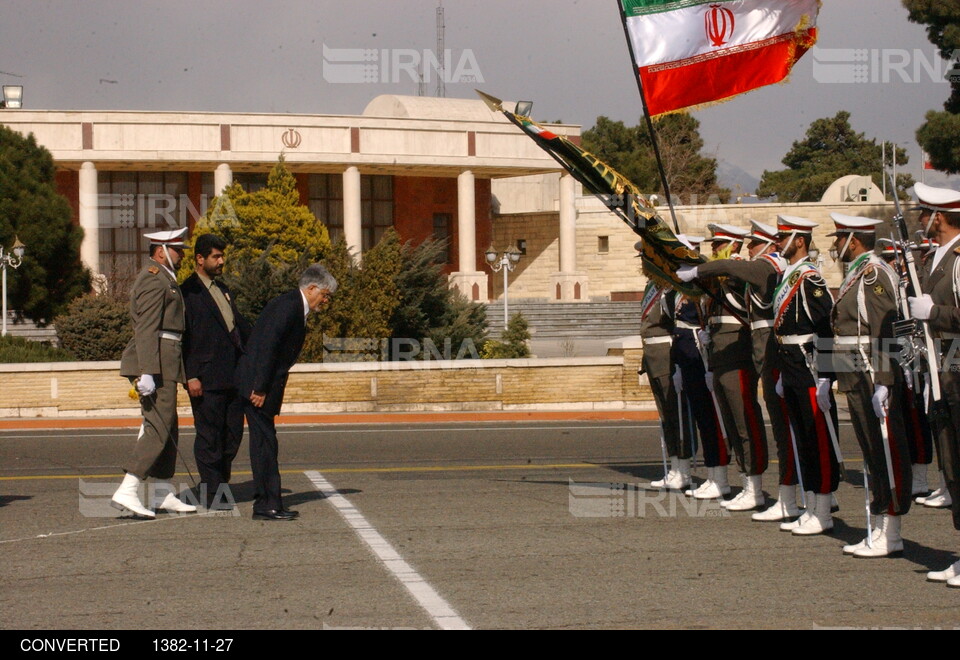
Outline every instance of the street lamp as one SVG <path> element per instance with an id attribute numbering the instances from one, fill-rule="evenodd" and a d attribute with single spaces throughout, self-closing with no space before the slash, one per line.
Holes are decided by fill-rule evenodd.
<path id="1" fill-rule="evenodd" d="M 506 251 L 498 255 L 497 251 L 491 246 L 485 253 L 485 258 L 488 265 L 494 273 L 502 271 L 503 275 L 504 320 L 504 329 L 507 329 L 509 319 L 508 310 L 508 273 L 514 270 L 521 257 L 520 252 L 513 250 Z"/>
<path id="2" fill-rule="evenodd" d="M 8 253 L 4 255 L 4 248 L 0 245 L 0 268 L 2 268 L 2 336 L 7 336 L 7 270 L 8 266 L 14 269 L 20 268 L 25 251 L 26 246 L 15 236 L 15 241 L 12 247 L 12 255 Z"/>

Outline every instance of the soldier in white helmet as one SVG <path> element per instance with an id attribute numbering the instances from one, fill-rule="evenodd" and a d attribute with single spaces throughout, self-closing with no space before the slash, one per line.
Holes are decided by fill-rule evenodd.
<path id="1" fill-rule="evenodd" d="M 185 328 L 183 299 L 175 275 L 184 254 L 183 238 L 187 228 L 144 235 L 150 242 L 150 260 L 138 275 L 130 294 L 130 306 L 134 329 L 134 336 L 124 351 L 121 360 L 121 375 L 130 378 L 139 394 L 143 419 L 133 454 L 124 468 L 126 474 L 122 483 L 111 499 L 115 507 L 141 517 L 154 518 L 155 514 L 149 501 L 145 506 L 139 495 L 140 486 L 149 478 L 159 480 L 152 489 L 156 500 L 151 504 L 158 509 L 179 513 L 195 512 L 197 507 L 180 501 L 172 484 L 166 482 L 175 475 L 178 448 L 177 383 L 185 383 L 180 341 Z"/>
<path id="2" fill-rule="evenodd" d="M 939 342 L 939 376 L 943 400 L 931 403 L 930 415 L 937 441 L 946 489 L 946 496 L 951 499 L 954 527 L 960 531 L 960 367 L 956 357 L 960 348 L 960 250 L 960 192 L 917 183 L 914 190 L 919 200 L 920 222 L 928 237 L 939 243 L 929 263 L 929 268 L 922 284 L 922 296 L 908 298 L 912 317 L 928 322 L 930 330 Z M 943 570 L 928 573 L 927 578 L 932 581 L 946 581 L 949 586 L 960 588 L 960 561 Z"/>

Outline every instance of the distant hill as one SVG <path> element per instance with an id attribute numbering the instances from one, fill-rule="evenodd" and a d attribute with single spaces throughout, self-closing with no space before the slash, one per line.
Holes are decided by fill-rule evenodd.
<path id="1" fill-rule="evenodd" d="M 732 197 L 731 202 L 735 202 L 738 195 L 745 195 L 754 194 L 759 184 L 759 178 L 755 177 L 739 167 L 729 162 L 719 159 L 717 171 L 718 181 L 721 186 L 730 189 L 732 193 Z"/>

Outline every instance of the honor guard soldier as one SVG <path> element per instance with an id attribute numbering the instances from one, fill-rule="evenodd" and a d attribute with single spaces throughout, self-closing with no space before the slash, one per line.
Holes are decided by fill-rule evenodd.
<path id="1" fill-rule="evenodd" d="M 800 464 L 799 478 L 806 491 L 806 511 L 797 521 L 781 524 L 781 529 L 800 536 L 820 534 L 833 529 L 832 510 L 832 495 L 839 485 L 840 467 L 840 453 L 837 432 L 837 416 L 832 389 L 831 371 L 818 356 L 820 349 L 827 348 L 832 336 L 830 321 L 833 299 L 818 268 L 809 258 L 814 222 L 793 216 L 778 216 L 778 232 L 780 253 L 788 265 L 774 295 L 775 331 L 778 343 L 781 374 L 777 389 L 785 401 Z"/>
<path id="2" fill-rule="evenodd" d="M 705 315 L 699 302 L 678 294 L 675 305 L 672 360 L 676 368 L 674 375 L 674 387 L 683 403 L 680 407 L 687 407 L 696 421 L 702 443 L 704 463 L 708 472 L 708 478 L 698 487 L 684 492 L 697 499 L 720 499 L 731 492 L 726 474 L 730 459 L 722 429 L 722 424 L 712 391 L 711 376 L 708 372 L 706 350 L 702 340 L 706 323 Z M 677 236 L 680 240 L 697 250 L 704 239 L 698 237 Z M 684 433 L 688 432 L 692 440 L 695 433 L 691 419 L 686 419 L 689 423 L 684 425 Z"/>
<path id="3" fill-rule="evenodd" d="M 899 316 L 898 299 L 899 275 L 875 254 L 876 228 L 882 220 L 831 213 L 837 231 L 829 235 L 836 238 L 832 251 L 835 261 L 848 267 L 831 315 L 834 336 L 833 361 L 839 391 L 846 394 L 853 427 L 864 458 L 866 487 L 871 494 L 868 515 L 878 517 L 876 526 L 868 525 L 867 537 L 859 543 L 844 546 L 843 553 L 859 557 L 882 557 L 902 552 L 901 519 L 909 510 L 912 499 L 912 471 L 908 462 L 909 453 L 901 405 L 890 406 L 891 396 L 899 392 L 903 374 L 890 353 L 897 345 L 893 327 Z"/>
<path id="4" fill-rule="evenodd" d="M 777 228 L 752 220 L 751 231 L 747 237 L 749 260 L 720 260 L 712 261 L 695 268 L 681 268 L 678 273 L 679 278 L 690 281 L 701 274 L 706 277 L 726 276 L 733 277 L 745 283 L 745 300 L 751 331 L 753 362 L 763 387 L 763 396 L 777 449 L 779 462 L 779 490 L 776 502 L 764 511 L 753 514 L 752 519 L 759 522 L 782 522 L 800 517 L 796 488 L 798 482 L 796 464 L 785 405 L 782 398 L 776 394 L 776 384 L 780 376 L 778 364 L 778 345 L 773 333 L 773 295 L 787 264 L 777 252 Z M 763 504 L 762 491 L 757 483 L 758 504 Z"/>
<path id="5" fill-rule="evenodd" d="M 920 375 L 913 365 L 903 360 L 900 364 L 904 376 L 900 381 L 897 392 L 891 394 L 891 399 L 902 402 L 903 412 L 903 421 L 910 453 L 912 468 L 912 495 L 917 496 L 917 503 L 923 504 L 931 493 L 928 484 L 928 469 L 933 459 L 933 436 L 925 410 L 921 400 L 923 385 Z M 877 238 L 877 246 L 879 255 L 896 273 L 900 279 L 897 290 L 900 319 L 909 317 L 906 295 L 906 274 L 904 270 L 903 255 L 899 247 L 895 247 L 893 240 L 884 238 Z"/>
<path id="6" fill-rule="evenodd" d="M 930 415 L 937 440 L 947 489 L 952 502 L 954 528 L 960 530 L 960 443 L 960 365 L 956 364 L 960 343 L 960 192 L 917 183 L 914 189 L 919 200 L 921 226 L 925 226 L 927 235 L 940 244 L 930 261 L 928 272 L 922 286 L 922 296 L 909 298 L 910 311 L 913 317 L 922 321 L 927 321 L 935 339 L 939 340 L 939 374 L 945 419 L 942 423 L 937 417 L 940 411 L 931 408 Z M 950 587 L 960 587 L 960 561 L 943 570 L 928 573 L 927 578 L 932 581 L 946 581 Z"/>
<path id="7" fill-rule="evenodd" d="M 753 364 L 751 331 L 748 322 L 745 284 L 737 278 L 721 277 L 712 287 L 708 280 L 706 286 L 716 290 L 716 298 L 706 300 L 709 335 L 709 367 L 713 375 L 713 389 L 722 417 L 727 440 L 735 455 L 743 479 L 743 489 L 735 498 L 722 504 L 730 511 L 747 511 L 757 509 L 765 504 L 761 480 L 768 466 L 767 443 L 762 413 L 757 396 L 758 374 Z M 713 258 L 743 261 L 739 254 L 749 231 L 728 225 L 710 224 Z M 700 270 L 700 277 L 706 279 L 710 262 Z"/>
<path id="8" fill-rule="evenodd" d="M 165 482 L 175 475 L 178 447 L 177 384 L 185 382 L 181 348 L 182 335 L 185 329 L 184 304 L 175 273 L 183 257 L 185 228 L 144 235 L 150 242 L 150 260 L 135 280 L 130 295 L 130 305 L 134 334 L 121 357 L 121 375 L 131 379 L 139 395 L 143 419 L 133 454 L 124 469 L 126 474 L 121 485 L 112 497 L 112 505 L 138 516 L 153 518 L 155 513 L 139 500 L 139 485 L 151 477 L 159 480 L 154 489 L 159 509 L 180 513 L 196 512 L 196 507 L 179 500 L 172 485 Z"/>
<path id="9" fill-rule="evenodd" d="M 676 490 L 682 490 L 690 486 L 693 445 L 688 425 L 681 416 L 677 394 L 673 384 L 671 354 L 674 325 L 673 317 L 676 293 L 666 287 L 657 285 L 651 280 L 647 286 L 642 303 L 640 332 L 643 345 L 643 354 L 640 372 L 647 374 L 660 419 L 664 455 L 669 458 L 670 466 L 662 479 L 651 482 L 650 487 Z M 635 247 L 639 253 L 642 247 L 639 241 Z"/>

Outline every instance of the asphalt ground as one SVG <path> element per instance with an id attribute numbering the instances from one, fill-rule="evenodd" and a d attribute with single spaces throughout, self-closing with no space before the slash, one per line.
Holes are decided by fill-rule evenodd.
<path id="1" fill-rule="evenodd" d="M 960 543 L 947 511 L 915 507 L 903 524 L 907 547 L 903 558 L 866 560 L 843 557 L 840 547 L 864 537 L 865 518 L 860 457 L 849 424 L 840 429 L 849 480 L 841 485 L 835 534 L 800 538 L 716 506 L 642 490 L 642 485 L 662 475 L 658 427 L 649 421 L 488 421 L 475 423 L 280 426 L 280 454 L 286 505 L 302 513 L 295 523 L 251 520 L 252 487 L 245 441 L 234 469 L 235 513 L 160 515 L 153 522 L 123 518 L 107 505 L 135 436 L 134 429 L 0 430 L 0 623 L 7 630 L 55 629 L 80 630 L 139 629 L 181 630 L 449 628 L 503 629 L 950 628 L 960 627 L 960 591 L 924 581 L 924 574 L 956 562 Z M 182 429 L 182 447 L 192 448 L 192 428 Z M 775 491 L 774 477 L 766 478 L 766 492 Z M 176 479 L 189 486 L 190 479 L 181 469 Z"/>

